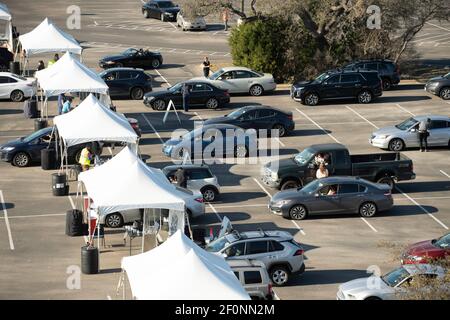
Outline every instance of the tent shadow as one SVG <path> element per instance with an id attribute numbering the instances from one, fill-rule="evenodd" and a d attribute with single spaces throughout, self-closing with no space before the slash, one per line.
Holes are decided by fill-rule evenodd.
<path id="1" fill-rule="evenodd" d="M 0 115 L 4 115 L 19 114 L 23 113 L 24 111 L 20 109 L 0 109 Z"/>
<path id="2" fill-rule="evenodd" d="M 340 284 L 354 279 L 366 277 L 370 276 L 366 270 L 350 269 L 335 269 L 331 270 L 308 270 L 301 275 L 292 277 L 290 281 L 286 285 L 287 287 L 292 286 L 321 285 L 330 284 Z"/>
<path id="3" fill-rule="evenodd" d="M 112 268 L 108 269 L 103 269 L 98 272 L 101 274 L 106 274 L 117 273 L 121 273 L 122 271 L 122 269 L 120 268 Z"/>

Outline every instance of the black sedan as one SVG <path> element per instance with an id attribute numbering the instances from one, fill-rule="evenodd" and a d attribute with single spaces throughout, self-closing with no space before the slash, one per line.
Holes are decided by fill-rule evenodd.
<path id="1" fill-rule="evenodd" d="M 278 130 L 279 136 L 284 136 L 295 129 L 295 123 L 293 120 L 293 116 L 291 112 L 287 112 L 266 106 L 246 106 L 236 110 L 225 116 L 209 119 L 205 121 L 205 124 L 230 124 L 238 126 L 244 129 L 267 130 Z"/>
<path id="2" fill-rule="evenodd" d="M 160 67 L 163 62 L 163 58 L 160 52 L 152 52 L 148 50 L 130 48 L 117 55 L 107 56 L 103 57 L 99 62 L 99 66 L 104 69 L 116 67 L 130 67 L 147 69 L 150 68 L 156 69 Z"/>
<path id="3" fill-rule="evenodd" d="M 208 83 L 200 81 L 188 81 L 184 82 L 180 82 L 166 90 L 148 93 L 144 97 L 144 103 L 147 107 L 151 107 L 155 110 L 162 111 L 166 109 L 171 99 L 176 107 L 183 107 L 182 85 L 186 83 L 190 92 L 188 102 L 189 107 L 199 106 L 200 107 L 205 107 L 209 109 L 215 109 L 224 106 L 230 102 L 230 96 L 228 91 L 220 89 Z"/>
<path id="4" fill-rule="evenodd" d="M 176 21 L 177 15 L 180 10 L 179 6 L 174 4 L 172 1 L 162 0 L 151 0 L 142 5 L 142 12 L 145 18 L 154 18 L 159 19 L 162 21 Z"/>
<path id="5" fill-rule="evenodd" d="M 51 139 L 53 127 L 48 127 L 37 131 L 25 137 L 10 141 L 0 146 L 0 160 L 12 163 L 14 166 L 21 167 L 26 167 L 34 163 L 40 163 L 41 159 L 41 150 L 49 147 L 49 143 L 52 143 L 54 149 L 55 139 Z M 69 162 L 74 163 L 76 158 L 84 147 L 86 145 L 82 144 L 82 145 L 75 146 L 68 148 L 68 156 Z"/>
<path id="6" fill-rule="evenodd" d="M 101 78 L 105 81 L 109 88 L 110 97 L 129 97 L 135 100 L 141 100 L 146 92 L 152 91 L 152 77 L 141 69 L 125 68 L 112 68 L 104 71 L 99 74 Z"/>

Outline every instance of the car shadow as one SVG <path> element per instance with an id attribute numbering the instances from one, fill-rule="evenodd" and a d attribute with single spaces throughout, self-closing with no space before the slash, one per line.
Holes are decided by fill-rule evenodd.
<path id="1" fill-rule="evenodd" d="M 424 209 L 429 213 L 435 213 L 439 211 L 436 207 L 426 205 L 422 205 L 422 209 L 416 205 L 395 205 L 393 208 L 387 211 L 380 212 L 376 215 L 382 217 L 397 216 L 401 216 L 420 215 L 425 214 Z"/>
<path id="2" fill-rule="evenodd" d="M 424 88 L 424 84 L 398 84 L 400 85 L 392 86 L 391 89 L 387 91 L 394 91 L 411 90 L 423 90 Z"/>
<path id="3" fill-rule="evenodd" d="M 0 109 L 0 115 L 5 115 L 20 114 L 24 112 L 23 110 L 17 109 Z"/>
<path id="4" fill-rule="evenodd" d="M 224 24 L 211 23 L 207 23 L 206 30 L 208 32 L 225 31 L 224 28 Z"/>
<path id="5" fill-rule="evenodd" d="M 372 104 L 383 103 L 393 103 L 406 102 L 421 101 L 430 100 L 433 98 L 430 96 L 383 96 L 376 99 L 375 99 L 371 102 Z"/>
<path id="6" fill-rule="evenodd" d="M 181 64 L 176 64 L 173 63 L 169 64 L 162 64 L 160 68 L 157 70 L 162 69 L 173 69 L 185 67 L 187 65 Z M 153 69 L 148 69 L 151 70 L 155 70 Z"/>
<path id="7" fill-rule="evenodd" d="M 399 188 L 405 193 L 431 192 L 448 191 L 450 191 L 450 181 L 437 181 L 419 182 L 413 181 L 415 182 L 403 182 L 398 184 Z"/>
<path id="8" fill-rule="evenodd" d="M 293 136 L 309 136 L 320 135 L 324 135 L 332 133 L 332 131 L 328 130 L 312 129 L 307 129 L 299 130 L 301 129 L 297 129 L 293 131 L 286 137 Z"/>
<path id="9" fill-rule="evenodd" d="M 274 151 L 270 149 L 262 149 L 258 150 L 258 156 L 278 156 L 293 155 L 299 153 L 299 151 L 298 149 L 288 148 L 279 148 L 278 150 L 274 150 Z"/>
<path id="10" fill-rule="evenodd" d="M 99 273 L 102 274 L 120 273 L 122 272 L 122 269 L 120 268 L 111 268 L 109 269 L 103 269 L 99 270 Z"/>
<path id="11" fill-rule="evenodd" d="M 267 197 L 266 193 L 262 192 L 243 192 L 239 191 L 241 192 L 231 192 L 221 193 L 219 197 L 218 196 L 218 201 L 214 202 L 216 204 L 229 204 L 239 202 L 243 202 L 249 200 Z"/>
<path id="12" fill-rule="evenodd" d="M 11 209 L 15 207 L 15 204 L 13 203 L 6 202 L 1 204 L 0 203 L 0 208 L 2 208 L 6 210 Z"/>
<path id="13" fill-rule="evenodd" d="M 350 269 L 342 269 L 320 270 L 316 270 L 306 270 L 306 272 L 299 276 L 293 276 L 290 281 L 286 285 L 287 287 L 292 286 L 320 285 L 331 284 L 339 284 L 353 280 L 359 278 L 369 277 L 371 275 L 366 270 Z"/>

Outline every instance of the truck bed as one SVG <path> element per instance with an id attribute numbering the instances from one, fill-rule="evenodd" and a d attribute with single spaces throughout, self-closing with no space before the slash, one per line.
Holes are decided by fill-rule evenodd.
<path id="1" fill-rule="evenodd" d="M 388 162 L 395 161 L 410 160 L 408 157 L 400 153 L 377 153 L 373 154 L 367 154 L 351 155 L 350 157 L 352 164 L 362 163 L 381 162 Z"/>

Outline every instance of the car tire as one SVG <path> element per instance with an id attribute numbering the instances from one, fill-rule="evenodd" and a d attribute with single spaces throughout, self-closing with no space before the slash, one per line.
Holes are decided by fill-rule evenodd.
<path id="1" fill-rule="evenodd" d="M 390 151 L 398 152 L 403 150 L 405 148 L 405 144 L 402 139 L 396 138 L 394 138 L 389 142 L 389 146 L 388 147 Z"/>
<path id="2" fill-rule="evenodd" d="M 258 85 L 255 85 L 251 86 L 250 91 L 249 89 L 249 94 L 252 96 L 259 96 L 263 95 L 264 91 L 263 87 L 262 86 L 257 84 Z"/>
<path id="3" fill-rule="evenodd" d="M 278 130 L 278 136 L 280 137 L 284 137 L 287 133 L 286 128 L 281 124 L 275 124 L 272 129 L 274 130 Z"/>
<path id="4" fill-rule="evenodd" d="M 391 190 L 394 190 L 395 186 L 395 181 L 392 177 L 388 175 L 385 175 L 377 179 L 377 183 L 384 184 L 386 184 L 390 186 Z"/>
<path id="5" fill-rule="evenodd" d="M 136 100 L 142 100 L 144 95 L 144 91 L 143 89 L 139 87 L 132 88 L 130 95 L 131 99 Z"/>
<path id="6" fill-rule="evenodd" d="M 165 101 L 161 99 L 158 99 L 154 101 L 152 105 L 155 110 L 160 111 L 164 111 L 166 108 L 166 103 Z"/>
<path id="7" fill-rule="evenodd" d="M 143 14 L 144 16 L 144 18 L 148 19 L 150 16 L 149 12 L 147 11 L 149 10 L 144 10 Z"/>
<path id="8" fill-rule="evenodd" d="M 235 151 L 234 154 L 236 158 L 246 158 L 248 155 L 248 150 L 247 146 L 243 145 L 239 145 L 235 147 Z"/>
<path id="9" fill-rule="evenodd" d="M 218 108 L 219 106 L 219 101 L 215 98 L 211 98 L 209 99 L 208 99 L 206 103 L 206 107 L 213 110 Z"/>
<path id="10" fill-rule="evenodd" d="M 374 301 L 379 300 L 377 301 L 382 300 L 381 298 L 373 296 L 369 297 L 368 297 L 363 300 L 367 300 L 370 301 L 370 300 Z"/>
<path id="11" fill-rule="evenodd" d="M 280 287 L 286 285 L 289 280 L 289 273 L 288 269 L 284 266 L 275 266 L 270 269 L 270 278 L 274 286 Z"/>
<path id="12" fill-rule="evenodd" d="M 371 92 L 367 90 L 364 90 L 360 92 L 357 97 L 359 103 L 363 104 L 367 104 L 371 102 L 373 97 Z"/>
<path id="13" fill-rule="evenodd" d="M 105 221 L 105 225 L 110 228 L 119 228 L 123 226 L 124 224 L 123 218 L 121 214 L 119 212 L 115 212 L 106 216 Z"/>
<path id="14" fill-rule="evenodd" d="M 318 94 L 314 93 L 307 93 L 302 101 L 305 104 L 309 106 L 316 106 L 319 102 L 319 98 Z"/>
<path id="15" fill-rule="evenodd" d="M 294 189 L 300 187 L 301 185 L 302 184 L 295 180 L 288 180 L 284 182 L 283 182 L 280 189 L 283 190 Z"/>
<path id="16" fill-rule="evenodd" d="M 302 205 L 294 205 L 289 211 L 289 215 L 292 220 L 304 220 L 307 216 L 308 215 L 306 207 Z"/>
<path id="17" fill-rule="evenodd" d="M 383 91 L 387 91 L 391 89 L 392 85 L 391 81 L 389 79 L 385 78 L 386 79 L 382 79 L 383 89 Z"/>
<path id="18" fill-rule="evenodd" d="M 445 87 L 441 89 L 440 92 L 439 96 L 444 100 L 450 100 L 450 87 Z"/>
<path id="19" fill-rule="evenodd" d="M 368 218 L 372 217 L 376 215 L 378 210 L 376 204 L 372 202 L 369 201 L 367 202 L 362 203 L 359 209 L 359 214 L 362 216 L 360 217 Z"/>
<path id="20" fill-rule="evenodd" d="M 206 187 L 202 189 L 201 188 L 201 192 L 203 196 L 204 201 L 209 202 L 213 202 L 215 201 L 217 197 L 217 193 L 215 189 L 210 187 Z"/>
<path id="21" fill-rule="evenodd" d="M 152 68 L 157 69 L 161 66 L 161 63 L 159 59 L 153 59 L 151 63 L 152 67 Z"/>
<path id="22" fill-rule="evenodd" d="M 31 163 L 31 158 L 27 153 L 23 152 L 19 152 L 15 154 L 12 159 L 12 164 L 17 167 L 26 167 L 30 165 Z"/>
<path id="23" fill-rule="evenodd" d="M 20 90 L 15 90 L 11 92 L 10 97 L 11 101 L 15 102 L 19 102 L 23 101 L 25 97 L 24 93 Z"/>
<path id="24" fill-rule="evenodd" d="M 162 13 L 161 12 L 160 19 L 162 22 L 165 22 L 165 15 Z"/>

